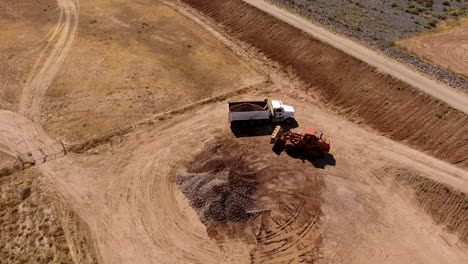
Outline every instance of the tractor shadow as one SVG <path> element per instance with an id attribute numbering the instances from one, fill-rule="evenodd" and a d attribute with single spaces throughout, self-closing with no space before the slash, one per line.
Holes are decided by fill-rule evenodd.
<path id="1" fill-rule="evenodd" d="M 302 160 L 303 163 L 309 162 L 316 168 L 323 169 L 327 166 L 336 166 L 336 160 L 333 155 L 328 153 L 326 154 L 322 157 L 310 157 L 307 159 L 303 159 L 293 154 L 287 152 L 289 151 L 284 151 L 289 157 Z"/>
<path id="2" fill-rule="evenodd" d="M 266 136 L 271 134 L 276 126 L 277 125 L 270 124 L 262 126 L 240 127 L 232 127 L 231 125 L 231 131 L 236 138 L 247 137 Z M 295 120 L 290 124 L 281 124 L 281 128 L 282 127 L 284 132 L 286 132 L 292 129 L 299 127 L 299 123 Z"/>
<path id="3" fill-rule="evenodd" d="M 314 160 L 309 160 L 309 162 L 311 162 L 315 168 L 325 169 L 326 166 L 336 166 L 336 160 L 333 155 L 328 153 L 322 158 Z"/>

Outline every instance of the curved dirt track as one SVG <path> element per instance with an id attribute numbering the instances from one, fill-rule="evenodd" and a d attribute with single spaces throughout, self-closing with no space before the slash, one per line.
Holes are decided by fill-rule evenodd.
<path id="1" fill-rule="evenodd" d="M 46 46 L 36 62 L 25 86 L 22 92 L 19 108 L 19 115 L 8 111 L 0 110 L 0 114 L 2 122 L 1 131 L 4 133 L 1 140 L 5 140 L 0 151 L 16 155 L 39 149 L 52 143 L 53 141 L 45 132 L 40 124 L 34 123 L 39 121 L 41 104 L 48 88 L 57 74 L 62 64 L 71 48 L 75 37 L 78 20 L 79 4 L 77 0 L 57 0 L 60 11 L 60 16 L 56 25 L 49 33 L 50 36 Z M 26 118 L 36 121 L 34 122 L 27 120 Z"/>
<path id="2" fill-rule="evenodd" d="M 59 20 L 55 27 L 49 34 L 48 43 L 34 65 L 33 69 L 23 90 L 19 107 L 19 113 L 38 122 L 39 118 L 41 104 L 50 85 L 53 81 L 73 44 L 78 23 L 79 3 L 77 0 L 57 0 L 60 11 L 60 15 Z"/>
<path id="3" fill-rule="evenodd" d="M 424 34 L 404 40 L 398 41 L 398 45 L 418 56 L 431 61 L 438 65 L 468 77 L 468 17 L 460 20 L 460 25 L 458 25 L 448 29 L 440 29 L 436 32 Z"/>

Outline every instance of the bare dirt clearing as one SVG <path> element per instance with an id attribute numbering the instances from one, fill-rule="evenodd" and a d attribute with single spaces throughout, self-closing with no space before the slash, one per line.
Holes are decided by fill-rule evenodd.
<path id="1" fill-rule="evenodd" d="M 442 26 L 434 32 L 422 34 L 411 38 L 398 41 L 397 45 L 403 49 L 435 64 L 468 77 L 468 18 L 464 18 L 459 21 L 457 25 L 451 26 Z"/>
<path id="2" fill-rule="evenodd" d="M 376 263 L 384 261 L 387 255 L 390 263 L 454 263 L 467 261 L 466 246 L 457 239 L 457 235 L 449 233 L 439 226 L 412 201 L 407 199 L 407 192 L 396 192 L 391 189 L 392 173 L 382 178 L 378 171 L 385 167 L 401 167 L 417 171 L 426 178 L 462 180 L 456 184 L 466 191 L 468 187 L 467 173 L 404 146 L 360 128 L 315 105 L 315 101 L 293 99 L 280 92 L 286 86 L 276 85 L 267 89 L 275 92 L 267 94 L 259 93 L 234 99 L 260 98 L 265 95 L 280 98 L 298 108 L 299 122 L 324 130 L 333 140 L 332 146 L 337 165 L 321 170 L 286 155 L 276 156 L 271 150 L 268 136 L 235 138 L 225 123 L 225 102 L 204 106 L 124 136 L 120 143 L 103 145 L 97 149 L 101 153 L 73 156 L 75 162 L 92 170 L 98 178 L 87 173 L 74 176 L 91 185 L 87 201 L 74 201 L 88 217 L 97 238 L 97 245 L 105 263 L 126 262 L 138 260 L 138 262 L 183 263 L 187 260 L 197 263 L 274 263 L 281 260 L 297 263 L 305 259 L 347 263 Z M 251 155 L 264 164 L 286 164 L 286 173 L 270 173 L 262 181 L 267 188 L 265 196 L 270 198 L 263 201 L 270 214 L 245 224 L 227 223 L 207 230 L 176 183 L 175 173 L 208 145 L 221 139 L 232 140 L 248 148 L 238 153 L 247 157 Z M 321 218 L 316 219 L 318 207 L 304 206 L 303 201 L 317 206 L 322 198 L 317 197 L 324 180 L 326 188 L 321 208 L 325 212 Z M 195 127 L 204 133 L 185 133 Z M 116 253 L 113 248 L 125 249 Z M 280 198 L 282 206 L 275 206 Z M 85 204 L 94 204 L 90 209 Z M 272 167 L 273 171 L 282 171 Z"/>

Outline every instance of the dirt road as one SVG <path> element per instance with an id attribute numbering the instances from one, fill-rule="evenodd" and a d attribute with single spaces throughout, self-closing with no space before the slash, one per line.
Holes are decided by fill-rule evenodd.
<path id="1" fill-rule="evenodd" d="M 379 70 L 395 77 L 445 102 L 454 108 L 468 114 L 468 97 L 465 95 L 429 77 L 415 71 L 404 65 L 393 60 L 354 41 L 331 32 L 321 27 L 317 26 L 306 20 L 266 2 L 262 0 L 242 0 L 245 2 L 256 7 L 313 36 L 320 40 L 333 46 L 375 67 Z"/>
<path id="2" fill-rule="evenodd" d="M 58 0 L 58 4 L 60 11 L 60 15 L 59 20 L 54 29 L 47 35 L 50 35 L 46 46 L 36 62 L 25 86 L 20 100 L 19 113 L 38 122 L 41 104 L 48 88 L 54 79 L 72 46 L 75 36 L 78 24 L 79 4 L 78 0 Z"/>

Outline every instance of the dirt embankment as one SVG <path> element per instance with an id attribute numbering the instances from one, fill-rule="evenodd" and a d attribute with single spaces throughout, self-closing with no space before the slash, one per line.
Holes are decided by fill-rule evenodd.
<path id="1" fill-rule="evenodd" d="M 435 222 L 439 224 L 444 224 L 450 231 L 457 232 L 461 240 L 468 243 L 468 195 L 456 190 L 449 186 L 444 184 L 421 176 L 406 170 L 400 169 L 394 169 L 396 176 L 396 182 L 404 186 L 413 188 L 415 193 L 415 197 L 420 206 L 426 210 L 429 215 L 431 215 Z"/>
<path id="2" fill-rule="evenodd" d="M 286 67 L 290 67 L 297 76 L 310 85 L 308 92 L 314 91 L 321 95 L 323 101 L 336 109 L 340 113 L 357 122 L 366 124 L 395 140 L 404 142 L 420 150 L 427 152 L 436 157 L 464 167 L 468 167 L 468 146 L 466 136 L 468 132 L 468 116 L 392 77 L 378 72 L 372 67 L 340 51 L 317 40 L 295 28 L 239 0 L 222 1 L 216 0 L 183 0 L 188 4 L 210 17 L 231 35 L 258 48 L 262 53 Z"/>
<path id="3" fill-rule="evenodd" d="M 84 232 L 87 228 L 83 221 L 73 213 L 65 209 L 66 207 L 43 188 L 38 178 L 39 174 L 34 170 L 26 170 L 14 173 L 8 176 L 0 177 L 0 242 L 0 263 L 97 263 L 93 250 Z"/>

